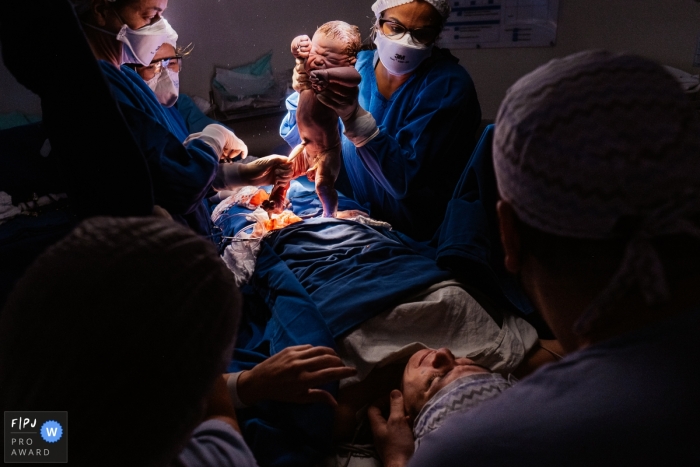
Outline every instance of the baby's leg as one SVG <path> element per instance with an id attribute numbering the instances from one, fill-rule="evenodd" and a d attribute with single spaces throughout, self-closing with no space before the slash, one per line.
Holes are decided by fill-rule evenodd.
<path id="1" fill-rule="evenodd" d="M 340 170 L 340 148 L 338 147 L 322 155 L 325 157 L 319 159 L 317 164 L 315 180 L 316 191 L 323 206 L 323 217 L 335 217 L 337 212 L 338 204 L 338 196 L 334 186 L 336 180 Z"/>

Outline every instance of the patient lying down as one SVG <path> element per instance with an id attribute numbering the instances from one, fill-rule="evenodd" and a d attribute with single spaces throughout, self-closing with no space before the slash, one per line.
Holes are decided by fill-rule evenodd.
<path id="1" fill-rule="evenodd" d="M 523 319 L 508 312 L 499 311 L 484 297 L 474 290 L 467 291 L 463 285 L 452 279 L 431 287 L 422 293 L 369 320 L 356 329 L 336 341 L 339 355 L 346 365 L 355 367 L 358 373 L 341 381 L 335 424 L 336 439 L 350 439 L 355 432 L 358 411 L 380 398 L 385 398 L 392 389 L 398 388 L 402 391 L 406 414 L 413 425 L 416 439 L 437 427 L 431 416 L 436 403 L 448 393 L 458 391 L 462 394 L 488 385 L 488 391 L 466 397 L 458 411 L 466 410 L 506 389 L 515 378 L 522 378 L 543 364 L 553 361 L 563 352 L 556 342 L 539 340 L 533 327 Z"/>

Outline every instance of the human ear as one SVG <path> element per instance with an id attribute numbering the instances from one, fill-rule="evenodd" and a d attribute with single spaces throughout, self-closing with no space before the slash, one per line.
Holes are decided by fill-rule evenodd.
<path id="1" fill-rule="evenodd" d="M 91 10 L 93 14 L 93 18 L 95 22 L 96 22 L 98 26 L 103 27 L 107 25 L 106 17 L 108 8 L 104 1 L 105 0 L 93 0 L 92 3 Z"/>
<path id="2" fill-rule="evenodd" d="M 521 253 L 521 248 L 520 237 L 516 225 L 517 217 L 511 204 L 503 200 L 499 200 L 497 204 L 497 211 L 499 222 L 500 237 L 505 256 L 504 261 L 506 270 L 513 274 L 517 274 L 520 270 L 522 265 L 520 257 Z"/>
<path id="3" fill-rule="evenodd" d="M 357 57 L 355 56 L 354 56 L 349 59 L 349 65 L 354 66 L 357 61 Z"/>

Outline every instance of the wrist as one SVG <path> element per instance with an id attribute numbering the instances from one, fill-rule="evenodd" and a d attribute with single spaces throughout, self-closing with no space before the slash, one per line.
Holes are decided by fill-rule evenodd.
<path id="1" fill-rule="evenodd" d="M 238 375 L 236 383 L 236 391 L 238 399 L 244 407 L 253 405 L 262 400 L 260 389 L 256 387 L 256 381 L 260 380 L 255 376 L 255 369 L 244 371 Z"/>

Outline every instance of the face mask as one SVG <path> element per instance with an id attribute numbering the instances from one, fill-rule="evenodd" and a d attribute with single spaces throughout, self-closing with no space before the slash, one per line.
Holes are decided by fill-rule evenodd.
<path id="1" fill-rule="evenodd" d="M 168 31 L 169 24 L 163 19 L 135 31 L 124 23 L 117 36 L 117 40 L 123 43 L 121 63 L 133 63 L 140 64 L 145 66 L 150 64 L 155 54 L 164 42 L 169 42 Z"/>
<path id="2" fill-rule="evenodd" d="M 161 71 L 161 73 L 152 79 L 146 82 L 149 87 L 154 91 L 159 102 L 166 107 L 171 107 L 176 103 L 179 96 L 179 74 L 166 68 Z"/>
<path id="3" fill-rule="evenodd" d="M 389 73 L 393 75 L 404 75 L 412 72 L 427 58 L 431 55 L 433 46 L 429 45 L 415 44 L 409 34 L 405 34 L 400 40 L 393 40 L 389 39 L 380 32 L 377 32 L 374 42 L 377 46 L 379 57 L 382 63 Z"/>

